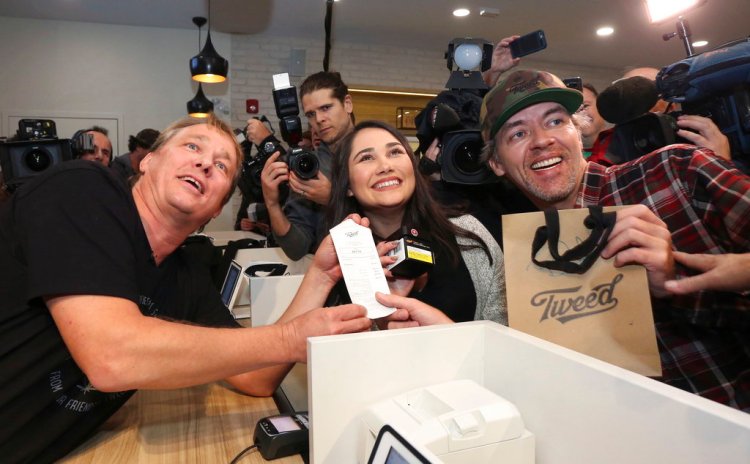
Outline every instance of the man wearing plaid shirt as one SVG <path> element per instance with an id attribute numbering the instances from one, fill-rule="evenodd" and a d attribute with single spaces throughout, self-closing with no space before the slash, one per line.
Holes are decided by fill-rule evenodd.
<path id="1" fill-rule="evenodd" d="M 481 115 L 482 132 L 486 145 L 485 156 L 494 172 L 509 179 L 539 208 L 578 208 L 593 205 L 641 205 L 618 212 L 617 223 L 601 256 L 614 259 L 616 266 L 634 263 L 645 265 L 648 275 L 663 373 L 661 381 L 750 413 L 750 299 L 741 291 L 750 289 L 715 281 L 709 287 L 733 291 L 699 291 L 676 296 L 681 282 L 673 280 L 693 273 L 680 263 L 692 264 L 691 256 L 680 252 L 746 259 L 750 250 L 750 179 L 709 150 L 686 145 L 672 145 L 626 164 L 607 168 L 584 160 L 580 136 L 571 116 L 580 106 L 582 99 L 580 92 L 565 87 L 560 79 L 546 72 L 516 71 L 495 86 L 485 97 Z M 711 275 L 727 276 L 747 286 L 748 266 L 735 266 L 735 276 L 714 270 Z"/>

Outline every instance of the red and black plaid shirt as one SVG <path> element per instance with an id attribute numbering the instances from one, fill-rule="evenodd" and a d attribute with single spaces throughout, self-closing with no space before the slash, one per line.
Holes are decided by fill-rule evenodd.
<path id="1" fill-rule="evenodd" d="M 708 150 L 686 145 L 672 145 L 625 164 L 608 167 L 589 162 L 575 207 L 644 204 L 665 222 L 672 233 L 673 246 L 677 250 L 692 253 L 750 253 L 750 178 Z M 663 370 L 664 382 L 725 404 L 750 412 L 750 298 L 740 294 L 728 292 L 703 291 L 695 294 L 652 301 Z M 677 275 L 689 275 L 695 272 L 677 265 Z"/>

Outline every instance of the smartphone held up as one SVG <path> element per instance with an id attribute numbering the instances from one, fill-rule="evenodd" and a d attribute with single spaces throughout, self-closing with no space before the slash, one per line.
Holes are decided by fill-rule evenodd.
<path id="1" fill-rule="evenodd" d="M 511 54 L 513 58 L 519 58 L 542 50 L 547 47 L 547 42 L 545 34 L 543 30 L 538 30 L 522 36 L 510 43 Z"/>

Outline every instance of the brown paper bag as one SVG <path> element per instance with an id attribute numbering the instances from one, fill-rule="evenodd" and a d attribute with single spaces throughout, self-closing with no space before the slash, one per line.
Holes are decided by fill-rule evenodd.
<path id="1" fill-rule="evenodd" d="M 662 376 L 645 268 L 636 264 L 615 269 L 612 259 L 606 260 L 598 256 L 609 234 L 606 225 L 615 223 L 613 214 L 602 214 L 602 208 L 594 207 L 591 212 L 586 208 L 559 211 L 559 238 L 555 241 L 554 212 L 540 212 L 506 215 L 502 219 L 507 301 L 510 327 L 647 376 Z M 532 244 L 536 238 L 538 252 L 532 257 Z M 603 212 L 612 212 L 623 207 L 608 207 Z M 593 232 L 584 225 L 585 220 L 594 227 Z M 546 225 L 545 213 L 551 223 Z"/>

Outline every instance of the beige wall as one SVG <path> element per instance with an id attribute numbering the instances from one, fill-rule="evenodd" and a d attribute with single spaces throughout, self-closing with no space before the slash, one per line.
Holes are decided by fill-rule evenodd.
<path id="1" fill-rule="evenodd" d="M 77 117 L 118 117 L 119 154 L 126 151 L 127 137 L 145 127 L 164 128 L 168 123 L 185 115 L 185 103 L 192 98 L 197 88 L 189 78 L 188 61 L 198 50 L 197 30 L 193 29 L 171 29 L 23 19 L 0 17 L 0 113 L 0 135 L 11 135 L 15 128 L 8 128 L 8 114 L 21 111 Z M 272 75 L 289 71 L 292 49 L 304 50 L 306 55 L 305 75 L 322 70 L 323 43 L 322 32 L 320 40 L 211 33 L 214 45 L 230 62 L 230 83 L 208 85 L 204 90 L 209 98 L 221 98 L 228 112 L 222 115 L 236 127 L 242 126 L 249 115 L 245 111 L 245 99 L 255 98 L 260 101 L 261 113 L 276 121 L 271 95 Z M 334 42 L 330 68 L 340 71 L 348 85 L 407 88 L 441 91 L 448 77 L 443 52 L 447 46 L 445 42 L 429 50 L 352 43 Z M 619 69 L 568 66 L 525 59 L 523 67 L 537 67 L 555 72 L 562 77 L 580 75 L 601 89 L 619 75 Z M 218 230 L 231 229 L 238 202 L 236 198 L 208 228 Z M 292 76 L 292 83 L 299 84 L 304 76 Z"/>

